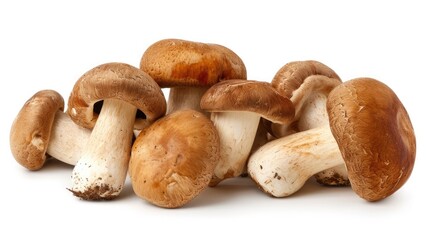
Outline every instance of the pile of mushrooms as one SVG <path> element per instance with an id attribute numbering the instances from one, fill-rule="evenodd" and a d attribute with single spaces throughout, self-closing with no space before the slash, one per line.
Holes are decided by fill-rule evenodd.
<path id="1" fill-rule="evenodd" d="M 376 201 L 386 198 L 403 186 L 411 174 L 416 156 L 416 141 L 412 125 L 406 110 L 392 89 L 380 81 L 370 78 L 357 78 L 343 82 L 331 68 L 317 61 L 300 61 L 287 63 L 275 75 L 272 82 L 248 80 L 246 68 L 240 57 L 231 50 L 221 45 L 200 43 L 177 39 L 164 39 L 153 44 L 141 55 L 140 68 L 124 63 L 105 63 L 90 69 L 76 82 L 69 96 L 66 111 L 63 97 L 55 90 L 43 90 L 36 93 L 25 103 L 13 122 L 10 133 L 10 148 L 16 161 L 28 170 L 40 170 L 48 159 L 55 159 L 73 165 L 70 184 L 67 189 L 82 200 L 110 200 L 119 196 L 128 176 L 137 196 L 157 206 L 175 209 L 188 203 L 208 187 L 215 187 L 226 179 L 248 175 L 263 192 L 275 197 L 285 197 L 297 192 L 313 175 L 322 185 L 350 186 L 358 196 L 368 201 Z M 168 102 L 160 89 L 165 87 L 170 88 Z"/>

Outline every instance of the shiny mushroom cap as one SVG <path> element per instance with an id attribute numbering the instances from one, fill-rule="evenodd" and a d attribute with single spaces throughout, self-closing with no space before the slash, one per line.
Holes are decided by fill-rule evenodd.
<path id="1" fill-rule="evenodd" d="M 182 86 L 195 87 L 208 87 L 222 80 L 229 79 L 246 79 L 246 69 L 244 64 L 240 57 L 231 50 L 223 46 L 215 44 L 208 44 L 177 39 L 165 39 L 152 44 L 144 53 L 141 59 L 140 68 L 151 76 L 162 87 L 178 87 Z"/>
<path id="2" fill-rule="evenodd" d="M 125 63 L 108 63 L 96 67 L 85 73 L 76 83 L 69 98 L 68 107 L 67 111 L 70 116 L 78 125 L 91 129 L 94 127 L 103 100 L 111 98 L 121 100 L 129 103 L 135 106 L 138 110 L 134 127 L 139 130 L 148 125 L 165 114 L 166 108 L 166 102 L 163 94 L 160 88 L 150 76 L 141 70 Z"/>
<path id="3" fill-rule="evenodd" d="M 287 98 L 279 94 L 269 83 L 249 80 L 231 80 L 221 82 L 211 87 L 203 96 L 201 100 L 201 108 L 209 112 L 223 112 L 240 111 L 253 112 L 258 114 L 262 117 L 276 123 L 288 123 L 293 119 L 295 110 L 291 101 Z"/>
<path id="4" fill-rule="evenodd" d="M 203 114 L 193 110 L 182 110 L 170 114 L 159 120 L 141 132 L 137 138 L 133 146 L 129 167 L 129 171 L 134 191 L 138 196 L 150 202 L 155 205 L 168 208 L 174 208 L 182 206 L 190 201 L 207 187 L 212 176 L 215 166 L 219 159 L 219 137 L 213 123 Z"/>
<path id="5" fill-rule="evenodd" d="M 330 94 L 327 103 L 327 108 L 330 120 L 331 130 L 337 142 L 347 167 L 350 182 L 354 191 L 361 197 L 369 201 L 376 201 L 387 197 L 400 188 L 408 179 L 413 169 L 416 153 L 416 141 L 412 125 L 406 110 L 394 92 L 386 85 L 374 79 L 366 78 L 361 78 L 348 81 L 334 89 Z"/>
<path id="6" fill-rule="evenodd" d="M 38 170 L 44 165 L 46 158 L 46 153 L 50 139 L 52 127 L 57 111 L 63 111 L 64 107 L 64 101 L 61 95 L 55 91 L 51 90 L 44 90 L 38 92 L 31 97 L 24 105 L 13 122 L 10 133 L 10 147 L 13 155 L 17 162 L 29 170 Z"/>

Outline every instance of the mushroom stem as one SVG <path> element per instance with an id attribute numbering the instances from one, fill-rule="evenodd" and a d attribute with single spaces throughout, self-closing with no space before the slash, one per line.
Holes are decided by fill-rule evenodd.
<path id="1" fill-rule="evenodd" d="M 83 150 L 82 156 L 74 168 L 72 175 L 72 186 L 70 190 L 76 196 L 86 200 L 114 199 L 121 191 L 125 181 L 130 155 L 134 121 L 137 110 L 135 106 L 120 100 L 110 99 L 105 99 L 100 113 L 91 135 L 86 146 Z"/>
<path id="2" fill-rule="evenodd" d="M 167 109 L 167 114 L 180 110 L 186 109 L 190 109 L 198 111 L 202 113 L 206 113 L 200 107 L 200 102 L 202 97 L 208 88 L 204 87 L 174 87 L 170 88 Z"/>
<path id="3" fill-rule="evenodd" d="M 330 91 L 341 83 L 337 79 L 316 75 L 307 78 L 301 88 L 295 91 L 290 100 L 295 104 L 295 118 L 292 125 L 288 125 L 272 124 L 273 133 L 279 137 L 288 135 L 292 133 L 329 125 L 329 119 L 326 107 L 327 98 Z M 319 173 L 315 173 L 315 177 L 318 182 L 325 185 L 336 186 L 347 186 L 350 184 L 348 180 L 348 175 L 344 164 L 343 164 L 332 169 L 328 169 Z"/>
<path id="4" fill-rule="evenodd" d="M 288 125 L 272 123 L 272 128 L 273 132 L 276 137 L 282 137 L 294 132 L 307 130 L 316 127 L 323 126 L 329 123 L 326 107 L 327 96 L 332 89 L 340 84 L 336 79 L 320 76 L 312 76 L 304 80 L 306 84 L 292 95 L 290 99 L 295 107 L 295 119 L 291 122 L 296 122 L 296 124 Z M 316 78 L 320 78 L 326 82 L 322 85 Z"/>
<path id="5" fill-rule="evenodd" d="M 253 144 L 257 130 L 260 118 L 260 115 L 252 112 L 212 112 L 211 119 L 213 121 L 215 126 L 218 131 L 220 139 L 220 160 L 215 169 L 213 177 L 210 183 L 210 186 L 214 186 L 224 179 L 238 176 L 243 172 Z"/>
<path id="6" fill-rule="evenodd" d="M 313 128 L 322 126 L 329 125 L 329 120 L 326 108 L 327 94 L 316 93 L 309 95 L 304 105 L 301 103 L 296 110 L 296 114 L 298 114 L 298 118 L 296 115 L 294 119 L 298 119 L 298 129 L 304 131 Z M 292 103 L 294 101 L 291 99 Z"/>
<path id="7" fill-rule="evenodd" d="M 299 106 L 299 115 L 304 117 L 300 118 L 298 122 L 298 128 L 302 131 L 323 126 L 329 126 L 329 119 L 328 114 L 326 108 L 327 94 L 318 92 L 311 95 L 306 100 L 304 105 Z M 332 186 L 349 186 L 350 184 L 345 164 L 342 164 L 333 168 L 322 171 L 314 175 L 317 181 L 321 184 Z"/>
<path id="8" fill-rule="evenodd" d="M 341 153 L 328 125 L 328 126 L 316 128 L 290 135 L 270 142 L 260 148 L 249 158 L 248 171 L 253 180 L 266 192 L 271 195 L 277 197 L 284 197 L 292 194 L 299 190 L 310 177 L 319 172 L 336 166 L 344 164 Z"/>
<path id="9" fill-rule="evenodd" d="M 70 118 L 67 114 L 61 111 L 56 112 L 50 139 L 47 149 L 47 154 L 61 161 L 71 165 L 75 165 L 81 157 L 82 151 L 86 145 L 92 131 L 81 127 L 75 124 Z"/>

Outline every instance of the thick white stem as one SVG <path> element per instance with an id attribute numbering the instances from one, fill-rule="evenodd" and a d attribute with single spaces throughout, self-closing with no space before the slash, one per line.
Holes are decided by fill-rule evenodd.
<path id="1" fill-rule="evenodd" d="M 250 157 L 248 164 L 248 171 L 253 180 L 266 192 L 275 197 L 283 197 L 291 195 L 300 189 L 308 179 L 316 173 L 345 163 L 329 127 L 327 126 L 301 132 L 272 141 L 263 146 Z"/>
<path id="2" fill-rule="evenodd" d="M 329 125 L 329 119 L 326 107 L 327 96 L 327 92 L 319 92 L 317 91 L 311 94 L 295 94 L 291 99 L 295 106 L 296 113 L 295 118 L 296 123 L 293 127 L 285 125 L 273 124 L 273 130 L 277 136 L 286 136 L 296 132 L 304 131 L 315 128 Z M 315 176 L 318 182 L 325 185 L 342 186 L 349 184 L 347 171 L 344 164 L 315 174 Z"/>
<path id="3" fill-rule="evenodd" d="M 81 157 L 83 149 L 86 145 L 92 131 L 81 127 L 75 124 L 67 114 L 61 111 L 57 111 L 53 125 L 50 138 L 49 144 L 47 149 L 47 153 L 51 156 L 61 161 L 71 165 L 75 165 Z"/>
<path id="4" fill-rule="evenodd" d="M 211 118 L 218 131 L 220 139 L 220 160 L 215 169 L 212 181 L 209 185 L 214 186 L 224 179 L 238 176 L 242 173 L 245 166 L 253 144 L 258 126 L 260 118 L 258 114 L 250 112 L 213 112 Z"/>
<path id="5" fill-rule="evenodd" d="M 186 109 L 190 109 L 198 111 L 202 113 L 206 113 L 200 107 L 201 98 L 207 90 L 209 88 L 201 87 L 174 87 L 170 88 L 168 101 L 167 108 L 167 114 L 180 110 Z"/>
<path id="6" fill-rule="evenodd" d="M 300 108 L 295 112 L 299 115 L 298 124 L 298 130 L 303 131 L 314 128 L 329 125 L 329 119 L 328 114 L 326 108 L 326 104 L 327 98 L 326 94 L 316 93 L 309 96 L 308 97 L 304 105 L 301 104 Z"/>
<path id="7" fill-rule="evenodd" d="M 86 146 L 83 151 L 82 157 L 78 162 L 75 167 L 72 174 L 72 186 L 70 190 L 78 197 L 88 200 L 111 199 L 117 196 L 121 191 L 125 181 L 130 155 L 133 130 L 133 126 L 137 109 L 133 106 L 122 101 L 111 99 L 105 100 L 97 121 Z"/>
<path id="8" fill-rule="evenodd" d="M 309 95 L 304 105 L 302 103 L 299 109 L 299 113 L 300 117 L 298 121 L 298 129 L 301 131 L 309 130 L 310 129 L 329 125 L 329 119 L 326 107 L 327 95 L 324 93 L 317 92 L 314 94 Z M 348 176 L 345 164 L 343 164 L 333 168 L 325 170 L 321 172 L 314 175 L 318 182 L 322 184 L 334 186 L 342 186 L 349 185 Z"/>

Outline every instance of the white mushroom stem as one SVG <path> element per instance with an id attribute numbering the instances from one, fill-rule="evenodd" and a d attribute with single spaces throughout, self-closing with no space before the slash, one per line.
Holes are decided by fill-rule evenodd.
<path id="1" fill-rule="evenodd" d="M 190 109 L 198 111 L 202 113 L 206 112 L 200 109 L 200 102 L 202 97 L 208 88 L 204 87 L 174 87 L 170 88 L 168 101 L 167 106 L 167 114 L 180 110 L 186 109 Z"/>
<path id="2" fill-rule="evenodd" d="M 326 110 L 326 103 L 327 97 L 330 91 L 341 83 L 338 79 L 328 77 L 320 75 L 313 75 L 306 78 L 300 87 L 294 91 L 290 99 L 295 107 L 295 118 L 293 122 L 298 121 L 297 130 L 302 131 L 316 127 L 323 126 L 328 122 L 328 116 Z M 290 134 L 293 129 L 291 130 L 288 125 L 275 124 L 273 123 L 272 129 L 275 136 L 278 137 L 282 137 Z"/>
<path id="3" fill-rule="evenodd" d="M 305 131 L 310 129 L 329 125 L 329 119 L 326 107 L 327 96 L 331 89 L 340 84 L 340 82 L 336 79 L 315 75 L 317 76 L 311 76 L 306 79 L 301 87 L 294 92 L 290 100 L 294 103 L 295 109 L 295 122 L 294 126 L 275 124 L 272 125 L 273 132 L 278 137 L 286 136 L 294 133 L 298 131 Z M 319 173 L 315 174 L 317 181 L 323 184 L 337 186 L 348 185 L 348 175 L 344 165 L 343 164 L 332 169 L 328 169 Z"/>
<path id="4" fill-rule="evenodd" d="M 119 100 L 109 99 L 105 99 L 104 103 L 87 145 L 83 150 L 82 157 L 78 162 L 75 167 L 72 174 L 72 186 L 70 190 L 77 196 L 88 200 L 111 199 L 117 196 L 121 191 L 125 181 L 130 155 L 134 121 L 137 110 L 135 106 Z"/>
<path id="5" fill-rule="evenodd" d="M 298 99 L 293 95 L 291 99 L 295 106 L 295 119 L 291 122 L 296 122 L 293 126 L 289 125 L 273 123 L 272 128 L 273 132 L 276 137 L 281 137 L 296 133 L 298 131 L 304 131 L 309 129 L 326 125 L 329 125 L 329 120 L 326 108 L 326 102 L 327 98 L 326 94 L 318 93 L 314 93 Z"/>
<path id="6" fill-rule="evenodd" d="M 47 154 L 61 161 L 71 165 L 75 165 L 81 157 L 82 151 L 86 145 L 92 131 L 81 127 L 75 124 L 67 114 L 61 111 L 57 111 L 53 124 L 53 127 L 51 132 L 50 139 L 47 149 Z"/>
<path id="7" fill-rule="evenodd" d="M 299 131 L 303 131 L 317 127 L 329 125 L 329 119 L 328 114 L 326 108 L 327 95 L 323 93 L 316 93 L 309 96 L 303 106 L 301 102 L 297 112 L 295 113 L 299 114 L 298 127 Z"/>
<path id="8" fill-rule="evenodd" d="M 310 177 L 319 172 L 336 166 L 344 164 L 343 159 L 337 144 L 331 132 L 329 126 L 312 129 L 284 137 L 270 142 L 263 146 L 250 157 L 248 164 L 248 171 L 253 180 L 266 192 L 271 195 L 277 197 L 284 197 L 292 194 L 299 190 Z"/>
<path id="9" fill-rule="evenodd" d="M 238 176 L 243 172 L 253 144 L 257 130 L 260 118 L 260 115 L 252 112 L 212 112 L 211 119 L 218 131 L 220 139 L 220 160 L 215 169 L 212 181 L 209 185 L 214 186 L 224 179 Z"/>
<path id="10" fill-rule="evenodd" d="M 298 122 L 298 129 L 302 131 L 323 126 L 329 126 L 329 119 L 328 114 L 326 108 L 327 95 L 321 92 L 310 95 L 306 100 L 305 104 L 299 107 L 300 115 L 301 116 Z M 347 171 L 344 164 L 323 171 L 315 174 L 315 176 L 318 182 L 327 185 L 337 186 L 341 186 L 348 185 L 348 176 Z"/>

